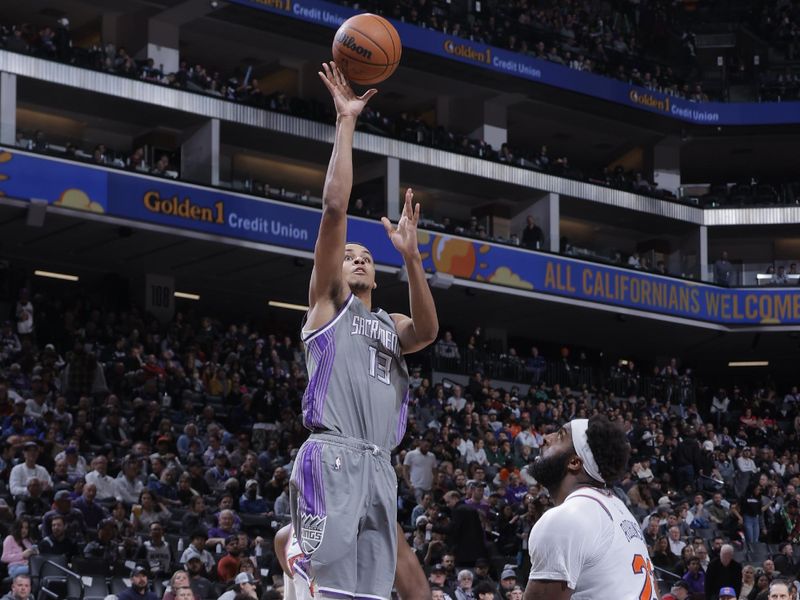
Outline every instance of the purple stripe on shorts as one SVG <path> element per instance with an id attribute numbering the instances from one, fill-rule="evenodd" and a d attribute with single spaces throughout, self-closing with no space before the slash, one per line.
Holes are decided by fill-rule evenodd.
<path id="1" fill-rule="evenodd" d="M 305 557 L 298 560 L 294 563 L 293 568 L 294 572 L 298 573 L 307 583 L 311 584 L 310 578 L 307 572 L 308 567 L 310 567 L 310 557 Z"/>
<path id="2" fill-rule="evenodd" d="M 411 390 L 409 389 L 406 393 L 403 401 L 398 421 L 396 433 L 396 440 L 395 444 L 398 445 L 401 443 L 406 431 L 407 425 L 407 418 L 408 408 L 411 397 Z"/>
<path id="3" fill-rule="evenodd" d="M 335 353 L 334 330 L 333 328 L 308 341 L 311 356 L 314 361 L 314 372 L 309 381 L 303 400 L 303 421 L 305 426 L 310 429 L 322 427 L 322 420 L 324 405 L 333 368 Z"/>
<path id="4" fill-rule="evenodd" d="M 314 450 L 317 445 L 313 442 L 306 442 L 302 458 L 301 467 L 302 493 L 306 507 L 306 512 L 314 515 L 318 515 L 317 508 L 317 491 L 313 471 L 314 465 L 313 456 Z"/>
<path id="5" fill-rule="evenodd" d="M 325 596 L 329 596 L 339 598 L 353 598 L 354 594 L 338 590 L 334 590 L 329 588 L 319 587 L 316 589 L 320 592 L 324 592 Z"/>

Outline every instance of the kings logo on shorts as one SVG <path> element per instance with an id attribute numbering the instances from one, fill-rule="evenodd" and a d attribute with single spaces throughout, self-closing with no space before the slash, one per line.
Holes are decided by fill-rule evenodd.
<path id="1" fill-rule="evenodd" d="M 303 552 L 308 556 L 318 549 L 323 539 L 327 516 L 319 517 L 321 516 L 304 513 L 300 519 L 300 546 Z"/>

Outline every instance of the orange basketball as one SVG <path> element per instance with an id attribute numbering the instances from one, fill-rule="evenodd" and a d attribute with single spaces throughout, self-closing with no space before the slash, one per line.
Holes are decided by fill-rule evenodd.
<path id="1" fill-rule="evenodd" d="M 332 47 L 333 58 L 339 68 L 348 80 L 361 85 L 373 85 L 386 80 L 396 69 L 400 60 L 402 49 L 400 38 L 396 30 L 388 20 L 374 14 L 364 13 L 349 18 L 340 27 L 335 35 Z"/>

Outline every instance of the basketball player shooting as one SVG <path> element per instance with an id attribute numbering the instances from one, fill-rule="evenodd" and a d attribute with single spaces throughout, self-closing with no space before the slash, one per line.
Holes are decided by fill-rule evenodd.
<path id="1" fill-rule="evenodd" d="M 409 377 L 403 354 L 419 351 L 434 341 L 439 328 L 433 299 L 425 277 L 417 241 L 418 205 L 412 207 L 413 193 L 407 190 L 401 217 L 396 227 L 386 218 L 382 220 L 391 243 L 402 256 L 408 272 L 411 317 L 373 308 L 372 293 L 376 286 L 374 261 L 370 250 L 359 243 L 346 243 L 347 210 L 352 184 L 352 145 L 358 116 L 376 89 L 357 97 L 333 61 L 319 73 L 333 99 L 337 115 L 334 143 L 323 192 L 323 208 L 309 290 L 309 309 L 303 331 L 309 381 L 303 400 L 303 423 L 312 433 L 296 457 L 290 482 L 290 493 L 293 525 L 303 557 L 293 563 L 293 572 L 307 581 L 315 597 L 389 599 L 395 574 L 397 541 L 396 516 L 397 479 L 390 461 L 390 452 L 402 438 L 406 428 Z"/>
<path id="2" fill-rule="evenodd" d="M 657 600 L 659 596 L 647 548 L 640 527 L 625 505 L 607 488 L 620 478 L 627 466 L 630 450 L 624 431 L 601 414 L 588 419 L 574 419 L 555 432 L 545 436 L 540 456 L 532 469 L 534 478 L 549 490 L 557 507 L 544 513 L 531 530 L 529 541 L 531 569 L 523 600 L 593 600 L 612 597 L 629 600 Z"/>

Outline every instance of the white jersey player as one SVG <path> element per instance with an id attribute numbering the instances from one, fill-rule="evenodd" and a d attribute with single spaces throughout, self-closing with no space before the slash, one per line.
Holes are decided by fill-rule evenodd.
<path id="1" fill-rule="evenodd" d="M 598 415 L 588 419 L 576 419 L 544 438 L 542 451 L 532 471 L 537 481 L 549 489 L 556 505 L 545 513 L 530 531 L 529 546 L 532 566 L 524 600 L 592 600 L 612 597 L 619 600 L 657 600 L 659 596 L 648 551 L 640 527 L 623 502 L 607 489 L 606 485 L 615 482 L 626 469 L 630 451 L 624 432 L 604 416 Z"/>

